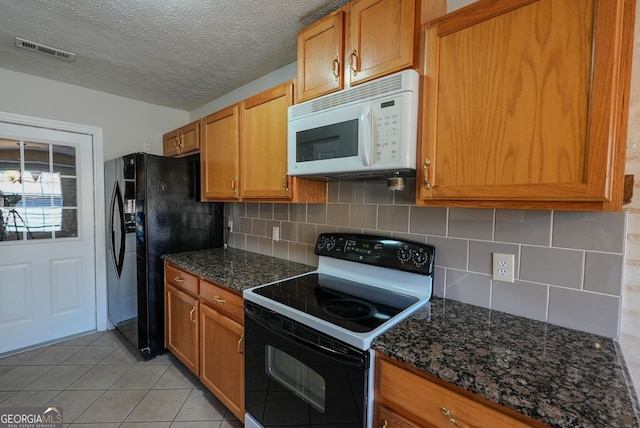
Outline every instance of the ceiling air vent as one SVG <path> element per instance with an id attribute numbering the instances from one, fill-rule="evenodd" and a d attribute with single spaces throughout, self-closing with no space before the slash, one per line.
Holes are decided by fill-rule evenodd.
<path id="1" fill-rule="evenodd" d="M 54 48 L 30 41 L 16 37 L 15 40 L 15 46 L 27 50 L 36 52 L 71 62 L 75 60 L 76 54 L 58 49 Z"/>

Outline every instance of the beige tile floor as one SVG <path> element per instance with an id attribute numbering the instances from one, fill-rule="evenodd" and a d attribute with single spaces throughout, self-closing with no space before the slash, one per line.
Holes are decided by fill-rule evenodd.
<path id="1" fill-rule="evenodd" d="M 63 408 L 64 426 L 74 428 L 86 427 L 99 428 L 169 428 L 241 428 L 243 424 L 174 357 L 168 353 L 146 362 L 141 359 L 133 348 L 114 330 L 86 335 L 52 345 L 0 358 L 0 407 L 18 406 L 23 407 L 52 405 Z"/>

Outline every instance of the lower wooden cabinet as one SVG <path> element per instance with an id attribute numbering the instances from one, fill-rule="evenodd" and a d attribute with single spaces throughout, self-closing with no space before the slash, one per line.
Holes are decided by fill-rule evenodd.
<path id="1" fill-rule="evenodd" d="M 214 309 L 202 303 L 200 318 L 200 359 L 201 363 L 200 376 L 201 382 L 217 396 L 234 414 L 238 419 L 243 420 L 244 414 L 244 330 L 243 326 Z"/>
<path id="2" fill-rule="evenodd" d="M 244 421 L 244 318 L 243 297 L 227 288 L 205 280 L 165 262 L 165 345 L 187 368 L 197 375 L 200 381 L 224 404 L 229 408 L 240 421 Z"/>
<path id="3" fill-rule="evenodd" d="M 198 299 L 178 289 L 170 284 L 166 283 L 165 288 L 165 335 L 166 347 L 190 370 L 197 375 L 199 374 L 199 336 L 198 332 L 199 304 Z"/>
<path id="4" fill-rule="evenodd" d="M 463 395 L 439 384 L 427 377 L 418 374 L 403 364 L 378 354 L 376 358 L 374 427 L 398 428 L 427 427 L 446 428 L 454 426 L 469 427 L 515 428 L 534 427 L 546 427 L 546 425 L 530 419 L 511 410 L 495 405 L 488 405 L 481 402 L 481 398 L 469 393 Z"/>

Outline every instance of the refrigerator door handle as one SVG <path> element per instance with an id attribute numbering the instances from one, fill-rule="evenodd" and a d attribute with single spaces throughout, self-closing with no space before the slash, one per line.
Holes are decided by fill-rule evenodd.
<path id="1" fill-rule="evenodd" d="M 111 201 L 110 218 L 110 244 L 111 254 L 118 278 L 120 278 L 123 270 L 125 250 L 125 232 L 124 211 L 124 207 L 122 195 L 118 181 L 116 182 L 114 188 Z M 116 250 L 116 232 L 114 226 L 114 224 L 116 213 L 115 209 L 117 205 L 118 210 L 119 226 L 120 235 L 119 246 Z"/>

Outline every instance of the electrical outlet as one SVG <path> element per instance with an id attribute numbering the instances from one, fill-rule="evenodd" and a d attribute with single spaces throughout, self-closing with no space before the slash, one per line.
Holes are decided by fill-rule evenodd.
<path id="1" fill-rule="evenodd" d="M 148 141 L 144 141 L 143 146 L 144 144 L 143 152 L 150 153 L 151 153 L 151 143 Z"/>
<path id="2" fill-rule="evenodd" d="M 272 240 L 275 241 L 279 241 L 279 227 L 275 226 L 274 226 L 272 230 Z"/>
<path id="3" fill-rule="evenodd" d="M 493 253 L 493 279 L 500 281 L 514 283 L 514 270 L 515 268 L 514 263 L 515 256 L 511 254 Z"/>
<path id="4" fill-rule="evenodd" d="M 233 230 L 233 221 L 231 220 L 228 221 L 228 225 L 227 227 L 229 232 L 232 232 Z"/>

